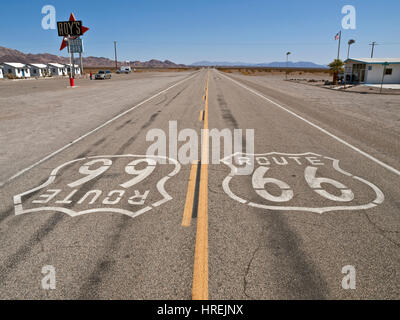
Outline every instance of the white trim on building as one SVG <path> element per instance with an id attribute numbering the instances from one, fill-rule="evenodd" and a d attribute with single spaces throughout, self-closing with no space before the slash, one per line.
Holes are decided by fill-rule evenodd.
<path id="1" fill-rule="evenodd" d="M 4 61 L 3 66 L 4 75 L 8 74 L 12 74 L 14 76 L 18 78 L 29 78 L 30 76 L 30 68 L 25 64 L 19 63 L 5 62 Z"/>
<path id="2" fill-rule="evenodd" d="M 400 84 L 400 58 L 352 58 L 345 61 L 345 74 L 346 82 L 350 82 L 370 84 L 380 84 L 383 76 L 383 72 L 386 71 L 383 80 L 383 84 Z M 387 63 L 386 70 L 384 64 Z"/>

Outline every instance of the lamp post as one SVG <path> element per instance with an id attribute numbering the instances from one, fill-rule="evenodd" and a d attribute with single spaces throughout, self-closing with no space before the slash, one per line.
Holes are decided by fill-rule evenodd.
<path id="1" fill-rule="evenodd" d="M 288 71 L 288 57 L 291 53 L 292 52 L 287 52 L 286 55 L 286 79 L 287 81 Z"/>

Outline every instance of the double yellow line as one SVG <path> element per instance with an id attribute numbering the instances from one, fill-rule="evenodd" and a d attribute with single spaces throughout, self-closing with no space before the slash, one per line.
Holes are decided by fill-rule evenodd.
<path id="1" fill-rule="evenodd" d="M 208 71 L 205 92 L 205 107 L 200 116 L 200 120 L 204 119 L 203 142 L 201 153 L 199 189 L 199 195 L 197 215 L 197 225 L 193 275 L 192 296 L 193 300 L 208 300 L 208 95 L 209 73 Z M 196 181 L 196 175 L 198 167 L 198 162 L 192 164 L 190 175 L 186 200 L 182 223 L 182 226 L 189 226 L 191 221 Z"/>

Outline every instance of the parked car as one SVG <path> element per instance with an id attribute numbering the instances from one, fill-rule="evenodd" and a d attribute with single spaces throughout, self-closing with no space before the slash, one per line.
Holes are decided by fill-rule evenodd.
<path id="1" fill-rule="evenodd" d="M 101 70 L 95 75 L 95 79 L 98 79 L 102 80 L 107 79 L 111 79 L 111 71 L 109 70 Z"/>
<path id="2" fill-rule="evenodd" d="M 119 70 L 116 71 L 117 74 L 119 74 L 123 73 L 127 74 L 131 72 L 132 72 L 132 70 L 130 66 L 121 66 Z"/>

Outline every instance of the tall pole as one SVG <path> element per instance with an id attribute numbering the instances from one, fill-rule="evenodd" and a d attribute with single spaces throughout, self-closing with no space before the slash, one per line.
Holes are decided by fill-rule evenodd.
<path id="1" fill-rule="evenodd" d="M 371 47 L 371 58 L 373 58 L 374 50 L 375 45 L 377 45 L 375 41 L 374 41 L 370 44 L 369 44 Z"/>
<path id="2" fill-rule="evenodd" d="M 72 54 L 70 48 L 70 36 L 68 36 L 68 48 L 70 52 L 70 66 L 72 65 Z M 70 69 L 70 78 L 72 78 L 72 71 L 71 66 Z"/>
<path id="3" fill-rule="evenodd" d="M 337 59 L 338 61 L 340 57 L 340 53 L 341 39 L 341 30 L 339 33 L 338 51 L 337 55 Z"/>
<path id="4" fill-rule="evenodd" d="M 114 41 L 114 49 L 115 53 L 114 51 L 115 55 L 115 65 L 116 69 L 118 69 L 117 62 L 117 48 L 116 43 L 118 42 Z"/>
<path id="5" fill-rule="evenodd" d="M 81 74 L 82 76 L 84 72 L 83 71 L 83 64 L 82 53 L 81 52 L 79 53 L 80 65 Z"/>

